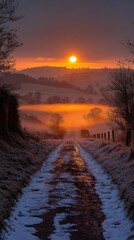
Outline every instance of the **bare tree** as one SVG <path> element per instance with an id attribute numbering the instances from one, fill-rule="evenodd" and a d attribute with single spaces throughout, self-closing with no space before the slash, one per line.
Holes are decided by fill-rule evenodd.
<path id="1" fill-rule="evenodd" d="M 51 116 L 51 120 L 49 121 L 51 121 L 51 125 L 50 127 L 53 132 L 58 136 L 62 138 L 63 138 L 63 137 L 65 134 L 65 130 L 62 125 L 64 121 L 63 116 L 61 114 L 57 113 L 56 113 Z"/>
<path id="2" fill-rule="evenodd" d="M 3 72 L 14 68 L 15 61 L 14 60 L 12 54 L 15 49 L 21 45 L 18 40 L 15 29 L 11 28 L 11 23 L 12 23 L 18 20 L 19 18 L 16 14 L 16 7 L 15 0 L 0 0 L 0 72 Z"/>
<path id="3" fill-rule="evenodd" d="M 9 70 L 13 69 L 15 61 L 14 60 L 12 56 L 13 51 L 18 47 L 21 45 L 18 40 L 16 33 L 16 30 L 11 28 L 11 24 L 19 19 L 16 14 L 16 7 L 15 0 L 0 0 L 0 71 L 1 73 L 6 71 Z M 2 86 L 1 88 L 0 86 L 0 137 L 6 140 L 10 137 L 10 133 L 16 133 L 22 136 L 21 126 L 20 123 L 18 109 L 18 101 L 17 96 L 16 96 L 11 92 L 10 88 L 6 86 Z"/>
<path id="4" fill-rule="evenodd" d="M 113 124 L 117 126 L 121 129 L 126 131 L 126 137 L 127 135 L 127 131 L 131 129 L 131 144 L 133 149 L 134 147 L 134 71 L 131 69 L 122 67 L 116 71 L 115 70 L 112 74 L 112 80 L 110 86 L 108 86 L 108 90 L 105 94 L 105 98 L 108 104 L 111 108 L 111 120 Z"/>
<path id="5" fill-rule="evenodd" d="M 99 107 L 95 107 L 91 109 L 88 114 L 87 114 L 83 116 L 86 121 L 88 121 L 89 125 L 90 123 L 90 121 L 95 121 L 93 122 L 99 121 L 97 120 L 101 118 L 102 109 L 98 108 Z"/>

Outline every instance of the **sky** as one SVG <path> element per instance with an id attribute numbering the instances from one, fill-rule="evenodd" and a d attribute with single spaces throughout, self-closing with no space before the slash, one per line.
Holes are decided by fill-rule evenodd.
<path id="1" fill-rule="evenodd" d="M 31 67 L 48 65 L 53 66 L 80 67 L 96 68 L 117 66 L 118 61 L 126 58 L 130 55 L 128 47 L 125 45 L 128 39 L 134 39 L 134 0 L 27 0 L 18 0 L 19 4 L 17 12 L 24 17 L 15 24 L 18 31 L 19 40 L 23 42 L 23 46 L 19 48 L 15 51 L 16 65 L 16 69 L 21 69 Z M 68 58 L 72 55 L 77 56 L 78 60 L 76 64 L 69 63 Z"/>

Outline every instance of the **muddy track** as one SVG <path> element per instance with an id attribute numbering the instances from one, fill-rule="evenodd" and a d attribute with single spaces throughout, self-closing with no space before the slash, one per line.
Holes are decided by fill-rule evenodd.
<path id="1" fill-rule="evenodd" d="M 60 227 L 63 228 L 66 235 L 66 239 L 77 240 L 75 239 L 88 240 L 100 240 L 104 239 L 101 225 L 104 219 L 104 215 L 101 210 L 101 203 L 98 197 L 95 192 L 94 185 L 95 187 L 95 180 L 91 174 L 87 170 L 84 160 L 80 157 L 79 153 L 75 144 L 70 141 L 63 145 L 58 158 L 54 163 L 53 176 L 50 183 L 51 187 L 52 187 L 49 193 L 49 200 L 48 202 L 51 207 L 47 209 L 47 212 L 39 217 L 44 220 L 39 224 L 33 226 L 37 231 L 36 236 L 43 240 L 51 239 L 64 239 L 62 236 L 62 229 L 60 232 Z M 54 233 L 55 235 L 58 228 L 60 236 L 56 238 L 52 237 Z M 65 230 L 67 225 L 69 227 Z"/>

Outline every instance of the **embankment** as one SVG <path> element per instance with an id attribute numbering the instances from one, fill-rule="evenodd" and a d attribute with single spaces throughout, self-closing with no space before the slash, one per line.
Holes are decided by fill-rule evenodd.
<path id="1" fill-rule="evenodd" d="M 131 149 L 120 144 L 113 144 L 106 142 L 99 141 L 93 139 L 89 139 L 84 141 L 80 141 L 80 145 L 92 155 L 96 160 L 99 164 L 101 164 L 106 171 L 111 177 L 113 181 L 113 182 L 117 184 L 119 189 L 121 198 L 123 198 L 127 209 L 128 214 L 133 220 L 134 218 L 134 156 L 131 155 Z"/>
<path id="2" fill-rule="evenodd" d="M 40 168 L 42 164 L 46 159 L 48 155 L 61 141 L 55 140 L 42 140 L 38 137 L 34 137 L 28 134 L 27 133 L 26 140 L 18 139 L 18 141 L 12 141 L 12 143 L 7 143 L 1 140 L 0 141 L 0 228 L 3 227 L 3 220 L 10 214 L 11 208 L 14 204 L 19 194 L 21 194 L 23 188 L 29 181 L 31 176 Z"/>

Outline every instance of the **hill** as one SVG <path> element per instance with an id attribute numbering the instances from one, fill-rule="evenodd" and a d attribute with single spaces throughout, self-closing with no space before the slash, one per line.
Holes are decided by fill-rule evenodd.
<path id="1" fill-rule="evenodd" d="M 36 78 L 45 77 L 53 78 L 57 79 L 61 81 L 65 81 L 81 88 L 85 88 L 90 84 L 92 84 L 98 86 L 105 86 L 110 79 L 110 73 L 115 69 L 88 69 L 84 68 L 80 69 L 68 69 L 64 67 L 49 67 L 43 66 L 45 67 L 40 67 L 25 69 L 20 72 L 21 73 L 27 74 L 32 77 Z"/>
<path id="2" fill-rule="evenodd" d="M 56 103 L 72 102 L 83 103 L 90 103 L 94 102 L 103 103 L 103 99 L 101 99 L 101 93 L 100 89 L 95 86 L 90 84 L 85 88 L 81 88 L 73 84 L 67 80 L 63 80 L 59 78 L 58 80 L 54 78 L 41 77 L 37 79 L 23 73 L 16 72 L 10 73 L 12 72 L 9 72 L 2 75 L 1 74 L 0 80 L 0 84 L 4 84 L 11 85 L 13 90 L 18 94 L 21 96 L 21 102 L 24 103 L 41 103 L 39 102 Z M 80 80 L 80 78 L 77 79 Z"/>
<path id="3" fill-rule="evenodd" d="M 71 72 L 71 70 L 67 71 L 69 70 L 65 67 L 52 67 L 46 66 L 42 66 L 40 67 L 28 68 L 20 71 L 20 73 L 23 73 L 31 76 L 35 78 L 44 77 L 45 77 L 52 78 L 50 77 L 59 78 L 57 77 L 62 76 L 66 74 Z"/>

